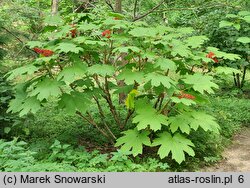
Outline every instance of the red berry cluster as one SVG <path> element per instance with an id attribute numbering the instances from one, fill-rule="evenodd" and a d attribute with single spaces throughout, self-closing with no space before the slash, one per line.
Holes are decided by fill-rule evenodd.
<path id="1" fill-rule="evenodd" d="M 52 55 L 53 55 L 54 52 L 50 50 L 37 48 L 32 49 L 37 53 L 42 55 L 43 56 L 48 57 Z"/>
<path id="2" fill-rule="evenodd" d="M 77 30 L 76 29 L 72 29 L 71 31 L 70 29 L 71 35 L 71 37 L 74 38 L 76 37 Z"/>
<path id="3" fill-rule="evenodd" d="M 69 33 L 67 33 L 66 37 L 72 36 L 70 37 L 75 38 L 77 35 L 77 27 L 76 29 L 75 24 L 72 24 L 70 25 L 72 28 Z"/>
<path id="4" fill-rule="evenodd" d="M 112 37 L 111 36 L 111 31 L 110 30 L 106 30 L 102 32 L 102 36 L 108 38 Z"/>
<path id="5" fill-rule="evenodd" d="M 196 97 L 190 94 L 185 93 L 182 91 L 181 91 L 179 96 L 178 97 L 179 99 L 184 98 L 190 99 L 192 100 L 196 99 L 194 98 Z"/>
<path id="6" fill-rule="evenodd" d="M 76 37 L 77 31 L 77 30 L 74 24 L 71 25 L 72 29 L 71 31 L 70 29 L 71 34 L 71 37 L 74 38 Z"/>
<path id="7" fill-rule="evenodd" d="M 211 59 L 216 63 L 218 63 L 219 62 L 214 53 L 213 52 L 209 52 L 206 56 L 206 57 Z"/>

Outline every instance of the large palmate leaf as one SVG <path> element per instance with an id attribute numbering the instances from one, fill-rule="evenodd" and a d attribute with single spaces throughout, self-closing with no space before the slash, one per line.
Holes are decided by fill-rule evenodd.
<path id="1" fill-rule="evenodd" d="M 10 106 L 7 112 L 19 113 L 20 118 L 21 117 L 28 114 L 29 113 L 36 113 L 41 107 L 39 100 L 38 101 L 36 97 L 28 97 L 27 99 L 25 94 L 22 95 L 19 93 L 16 98 L 11 101 L 9 105 Z"/>
<path id="2" fill-rule="evenodd" d="M 201 92 L 199 93 L 204 94 L 204 90 L 205 91 L 209 93 L 214 93 L 214 92 L 212 88 L 218 88 L 218 85 L 212 82 L 213 78 L 213 77 L 205 75 L 203 75 L 199 73 L 195 73 L 194 75 L 186 75 L 184 79 L 182 80 L 187 84 L 193 85 L 192 86 L 195 91 Z"/>
<path id="3" fill-rule="evenodd" d="M 164 133 L 160 133 L 156 139 L 154 140 L 152 145 L 155 146 L 161 145 L 160 146 L 158 152 L 159 155 L 161 159 L 167 157 L 171 151 L 172 157 L 172 158 L 180 164 L 181 162 L 185 160 L 185 153 L 184 153 L 185 151 L 188 155 L 193 156 L 195 155 L 194 150 L 190 147 L 195 145 L 189 140 L 182 135 L 178 133 L 173 136 L 170 133 L 166 132 L 162 132 Z"/>
<path id="4" fill-rule="evenodd" d="M 133 123 L 137 123 L 137 129 L 140 130 L 147 128 L 149 126 L 151 130 L 156 131 L 161 129 L 162 125 L 168 125 L 168 121 L 166 116 L 163 115 L 158 113 L 156 109 L 154 109 L 151 105 L 147 103 L 147 101 L 143 99 L 143 100 L 138 101 L 136 104 L 136 111 L 137 115 L 133 118 Z"/>
<path id="5" fill-rule="evenodd" d="M 193 48 L 196 48 L 201 47 L 203 43 L 207 40 L 209 39 L 205 36 L 193 36 L 188 38 L 185 40 L 185 41 L 188 47 L 189 46 Z"/>
<path id="6" fill-rule="evenodd" d="M 119 86 L 115 87 L 115 91 L 112 93 L 116 94 L 123 93 L 127 94 L 130 93 L 131 89 L 132 91 L 134 87 L 134 85 L 126 85 L 124 86 Z"/>
<path id="7" fill-rule="evenodd" d="M 88 73 L 92 75 L 95 74 L 96 74 L 100 75 L 104 77 L 105 76 L 111 76 L 115 73 L 115 69 L 114 66 L 110 65 L 101 64 L 98 64 L 94 65 L 88 68 Z"/>
<path id="8" fill-rule="evenodd" d="M 83 51 L 83 49 L 72 43 L 68 43 L 64 42 L 63 43 L 59 43 L 57 47 L 56 46 L 56 50 L 60 50 L 58 51 L 60 52 L 69 53 L 67 52 L 80 53 L 78 52 Z"/>
<path id="9" fill-rule="evenodd" d="M 175 31 L 182 34 L 182 35 L 186 35 L 191 34 L 195 31 L 192 27 L 180 27 L 182 28 L 175 29 Z"/>
<path id="10" fill-rule="evenodd" d="M 60 86 L 62 86 L 62 82 L 48 78 L 43 78 L 42 81 L 38 82 L 35 86 L 35 89 L 28 94 L 31 96 L 36 96 L 37 94 L 37 99 L 41 101 L 44 99 L 48 99 L 50 96 L 54 96 L 56 97 L 60 95 L 61 93 Z"/>
<path id="11" fill-rule="evenodd" d="M 87 65 L 82 63 L 81 64 L 77 63 L 79 64 L 76 64 L 72 66 L 64 68 L 59 74 L 57 78 L 59 80 L 61 80 L 68 83 L 71 83 L 80 78 L 83 78 L 84 77 L 86 72 L 87 72 Z"/>
<path id="12" fill-rule="evenodd" d="M 80 44 L 87 42 L 85 41 L 88 40 L 88 37 L 86 36 L 81 36 L 74 38 L 72 41 L 77 43 Z"/>
<path id="13" fill-rule="evenodd" d="M 122 80 L 124 80 L 125 83 L 129 85 L 132 84 L 134 84 L 135 81 L 139 83 L 141 83 L 142 82 L 144 78 L 144 74 L 142 72 L 138 72 L 134 71 L 133 73 L 133 71 L 129 69 L 126 69 L 122 71 L 117 77 L 117 79 Z"/>
<path id="14" fill-rule="evenodd" d="M 7 113 L 12 112 L 12 113 L 16 113 L 20 111 L 21 111 L 23 102 L 25 100 L 26 96 L 25 93 L 24 95 L 18 95 L 13 99 L 9 102 L 9 107 L 7 111 Z"/>
<path id="15" fill-rule="evenodd" d="M 7 109 L 7 113 L 12 112 L 12 113 L 16 113 L 20 111 L 21 111 L 22 107 L 22 105 L 24 101 L 27 97 L 27 93 L 25 91 L 25 84 L 19 84 L 15 87 L 16 95 L 15 93 L 15 98 L 10 101 L 8 111 Z"/>
<path id="16" fill-rule="evenodd" d="M 171 42 L 172 47 L 171 51 L 171 55 L 175 56 L 180 55 L 182 57 L 188 57 L 193 54 L 191 52 L 187 45 L 184 45 L 181 41 L 177 40 L 172 40 L 172 44 Z"/>
<path id="17" fill-rule="evenodd" d="M 17 77 L 17 76 L 24 75 L 24 74 L 31 75 L 35 73 L 39 68 L 38 68 L 31 64 L 27 65 L 26 65 L 15 69 L 7 73 L 8 76 L 9 74 L 8 79 L 9 80 L 11 80 Z"/>
<path id="18" fill-rule="evenodd" d="M 58 38 L 56 39 L 62 38 L 68 35 L 69 35 L 70 31 L 71 29 L 72 31 L 72 27 L 69 25 L 64 25 L 66 26 L 62 26 L 59 31 L 58 31 L 55 33 L 53 33 L 53 37 Z"/>
<path id="19" fill-rule="evenodd" d="M 155 28 L 150 28 L 138 27 L 134 29 L 132 29 L 129 33 L 129 34 L 135 37 L 156 37 L 158 32 L 159 31 Z"/>
<path id="20" fill-rule="evenodd" d="M 158 59 L 157 59 L 155 64 L 154 65 L 155 67 L 159 67 L 163 70 L 165 71 L 169 70 L 171 71 L 175 71 L 177 70 L 177 66 L 176 66 L 175 62 L 169 59 L 164 58 L 160 58 Z"/>
<path id="21" fill-rule="evenodd" d="M 25 99 L 21 107 L 21 111 L 19 113 L 20 116 L 23 116 L 29 113 L 36 113 L 41 107 L 40 103 L 37 99 L 36 97 L 27 97 L 29 98 Z"/>
<path id="22" fill-rule="evenodd" d="M 171 87 L 171 83 L 173 83 L 173 82 L 170 77 L 168 77 L 164 75 L 154 72 L 150 73 L 145 76 L 145 79 L 148 83 L 150 81 L 152 86 L 158 87 L 159 86 L 162 84 L 164 87 L 169 88 Z"/>
<path id="23" fill-rule="evenodd" d="M 172 133 L 175 133 L 179 128 L 181 131 L 181 132 L 189 134 L 191 130 L 191 129 L 196 130 L 200 127 L 205 131 L 209 131 L 217 133 L 219 133 L 220 128 L 218 124 L 216 122 L 214 117 L 203 112 L 199 112 L 193 111 L 195 112 L 184 112 L 181 114 L 175 116 L 169 117 L 170 129 Z"/>
<path id="24" fill-rule="evenodd" d="M 192 111 L 191 114 L 193 118 L 191 122 L 190 123 L 190 127 L 195 130 L 197 130 L 199 126 L 204 130 L 207 131 L 211 131 L 216 133 L 219 134 L 220 127 L 217 123 L 215 117 L 214 117 L 203 112 L 197 111 Z"/>
<path id="25" fill-rule="evenodd" d="M 115 17 L 111 18 L 111 17 L 106 19 L 105 21 L 104 19 L 103 25 L 105 25 L 109 27 L 110 29 L 114 29 L 127 28 L 130 23 L 124 20 L 119 20 L 119 17 L 119 16 L 115 18 L 118 18 L 117 20 L 115 19 L 113 18 Z"/>
<path id="26" fill-rule="evenodd" d="M 175 133 L 179 128 L 181 131 L 181 132 L 189 134 L 191 130 L 189 123 L 192 121 L 192 117 L 190 115 L 184 114 L 180 114 L 180 115 L 169 117 L 170 129 L 172 133 Z"/>
<path id="27" fill-rule="evenodd" d="M 133 155 L 133 156 L 137 156 L 138 154 L 142 154 L 143 146 L 144 145 L 150 146 L 151 145 L 150 138 L 147 136 L 151 133 L 148 131 L 139 131 L 136 129 L 132 129 L 134 130 L 128 130 L 123 132 L 125 135 L 117 139 L 117 141 L 115 145 L 116 147 L 121 146 L 121 151 L 123 152 L 127 152 L 131 151 Z"/>
<path id="28" fill-rule="evenodd" d="M 96 24 L 84 22 L 83 24 L 82 22 L 78 28 L 79 31 L 83 31 L 83 32 L 87 31 L 91 31 L 96 30 L 100 28 L 100 26 L 96 25 Z"/>
<path id="29" fill-rule="evenodd" d="M 78 111 L 82 113 L 84 113 L 88 110 L 90 105 L 91 105 L 91 101 L 88 96 L 84 93 L 76 92 L 72 92 L 69 94 L 64 93 L 61 97 L 61 99 L 59 102 L 59 106 L 60 108 L 64 108 L 68 114 L 74 114 Z"/>

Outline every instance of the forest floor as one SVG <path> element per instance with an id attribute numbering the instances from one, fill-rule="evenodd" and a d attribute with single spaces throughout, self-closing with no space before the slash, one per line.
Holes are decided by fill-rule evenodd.
<path id="1" fill-rule="evenodd" d="M 250 127 L 245 127 L 237 134 L 233 137 L 233 143 L 227 148 L 225 150 L 222 155 L 224 159 L 214 165 L 205 168 L 204 171 L 209 172 L 230 172 L 228 171 L 235 172 L 250 172 Z"/>

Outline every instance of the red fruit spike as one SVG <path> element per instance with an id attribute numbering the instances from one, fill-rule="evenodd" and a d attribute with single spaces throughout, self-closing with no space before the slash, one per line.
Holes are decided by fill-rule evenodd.
<path id="1" fill-rule="evenodd" d="M 192 94 L 188 94 L 187 93 L 186 98 L 193 100 L 195 99 L 195 96 L 191 95 Z"/>
<path id="2" fill-rule="evenodd" d="M 108 38 L 112 37 L 111 36 L 111 31 L 110 30 L 106 30 L 102 32 L 102 36 Z"/>
<path id="3" fill-rule="evenodd" d="M 54 52 L 50 50 L 45 50 L 47 49 L 43 50 L 42 55 L 46 57 L 48 57 L 52 55 L 53 55 Z"/>
<path id="4" fill-rule="evenodd" d="M 215 63 L 219 63 L 218 59 L 215 57 L 213 58 L 212 58 Z"/>
<path id="5" fill-rule="evenodd" d="M 184 98 L 185 98 L 193 100 L 195 99 L 195 95 L 194 97 L 193 95 L 181 92 L 181 93 L 178 97 L 179 99 Z"/>
<path id="6" fill-rule="evenodd" d="M 33 48 L 34 51 L 40 54 L 41 53 L 41 49 L 39 48 Z"/>
<path id="7" fill-rule="evenodd" d="M 71 37 L 74 38 L 76 37 L 77 29 L 72 29 L 71 31 L 70 29 L 71 35 Z"/>
<path id="8" fill-rule="evenodd" d="M 40 54 L 46 57 L 53 55 L 54 52 L 50 50 L 37 48 L 32 49 L 39 54 Z"/>

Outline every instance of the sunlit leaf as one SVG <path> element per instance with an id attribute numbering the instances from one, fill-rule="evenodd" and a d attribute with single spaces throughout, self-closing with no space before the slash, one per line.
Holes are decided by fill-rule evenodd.
<path id="1" fill-rule="evenodd" d="M 133 156 L 137 156 L 138 154 L 142 154 L 143 145 L 151 145 L 150 138 L 147 136 L 151 133 L 148 131 L 139 131 L 135 129 L 131 129 L 131 130 L 124 131 L 123 134 L 125 134 L 125 135 L 117 139 L 117 141 L 115 145 L 116 147 L 121 146 L 121 151 L 123 152 L 127 152 L 131 151 L 133 155 Z"/>

